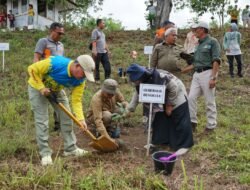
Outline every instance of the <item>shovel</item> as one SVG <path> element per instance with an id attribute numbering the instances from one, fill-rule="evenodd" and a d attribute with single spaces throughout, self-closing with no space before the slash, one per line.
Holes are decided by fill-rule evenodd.
<path id="1" fill-rule="evenodd" d="M 178 157 L 185 154 L 189 149 L 186 148 L 182 148 L 178 150 L 174 153 L 169 156 L 165 157 L 167 156 L 164 157 L 160 157 L 159 160 L 166 162 L 170 161 L 172 158 L 177 157 Z"/>
<path id="2" fill-rule="evenodd" d="M 47 98 L 53 102 L 57 104 L 59 108 L 65 112 L 78 126 L 82 131 L 86 133 L 89 138 L 93 141 L 88 144 L 88 145 L 99 151 L 106 152 L 111 152 L 117 150 L 119 147 L 117 143 L 115 142 L 110 138 L 105 136 L 101 136 L 98 138 L 95 137 L 89 130 L 84 128 L 82 125 L 71 112 L 69 112 L 65 106 L 61 103 L 57 101 L 57 98 L 55 94 L 53 93 Z"/>

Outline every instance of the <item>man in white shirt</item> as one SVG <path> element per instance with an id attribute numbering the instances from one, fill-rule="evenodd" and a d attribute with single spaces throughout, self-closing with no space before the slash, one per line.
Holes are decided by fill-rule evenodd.
<path id="1" fill-rule="evenodd" d="M 184 48 L 185 52 L 189 54 L 193 54 L 196 46 L 198 45 L 198 38 L 196 37 L 194 32 L 195 28 L 193 28 L 194 26 L 194 24 L 191 28 L 192 30 L 188 33 L 184 44 Z"/>

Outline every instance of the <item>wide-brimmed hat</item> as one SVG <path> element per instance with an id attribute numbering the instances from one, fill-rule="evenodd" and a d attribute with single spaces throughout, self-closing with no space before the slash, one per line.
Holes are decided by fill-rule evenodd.
<path id="1" fill-rule="evenodd" d="M 95 63 L 92 57 L 88 55 L 81 55 L 76 59 L 79 64 L 80 64 L 84 71 L 85 75 L 87 79 L 88 80 L 92 82 L 95 82 L 94 76 L 95 64 Z"/>
<path id="2" fill-rule="evenodd" d="M 107 79 L 103 82 L 101 90 L 108 93 L 109 94 L 116 94 L 117 90 L 118 83 L 114 80 L 112 79 Z"/>

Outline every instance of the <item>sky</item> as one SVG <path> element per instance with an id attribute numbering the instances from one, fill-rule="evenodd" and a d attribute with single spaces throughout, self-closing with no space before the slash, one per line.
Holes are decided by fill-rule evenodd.
<path id="1" fill-rule="evenodd" d="M 94 14 L 93 9 L 90 9 L 90 15 L 94 16 L 95 18 L 110 17 L 110 15 L 116 20 L 118 20 L 122 22 L 122 24 L 125 28 L 125 30 L 134 30 L 139 29 L 143 30 L 147 29 L 147 23 L 145 19 L 145 14 L 147 13 L 146 8 L 145 1 L 147 0 L 104 0 L 103 6 L 102 7 L 102 11 L 99 11 L 95 13 Z M 196 17 L 196 14 L 191 12 L 188 8 L 184 8 L 186 9 L 180 11 L 176 11 L 172 9 L 170 16 L 170 20 L 174 22 L 177 26 L 182 28 L 186 26 L 188 26 L 188 21 L 192 21 L 192 18 Z M 238 0 L 238 7 L 242 9 L 248 4 L 250 5 L 250 0 Z M 210 22 L 211 14 L 205 14 L 199 19 L 208 22 Z M 226 20 L 230 18 L 228 17 L 227 16 Z"/>

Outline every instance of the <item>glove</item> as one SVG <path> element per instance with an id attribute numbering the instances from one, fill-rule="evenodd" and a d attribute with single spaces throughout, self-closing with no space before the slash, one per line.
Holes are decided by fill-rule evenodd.
<path id="1" fill-rule="evenodd" d="M 116 103 L 118 108 L 119 108 L 119 113 L 123 114 L 125 112 L 125 108 L 123 104 L 118 102 Z"/>
<path id="2" fill-rule="evenodd" d="M 117 113 L 113 113 L 111 116 L 111 120 L 114 121 L 120 120 L 122 117 L 123 116 Z"/>
<path id="3" fill-rule="evenodd" d="M 127 107 L 122 115 L 123 118 L 131 116 L 130 115 L 130 111 L 128 109 Z"/>

